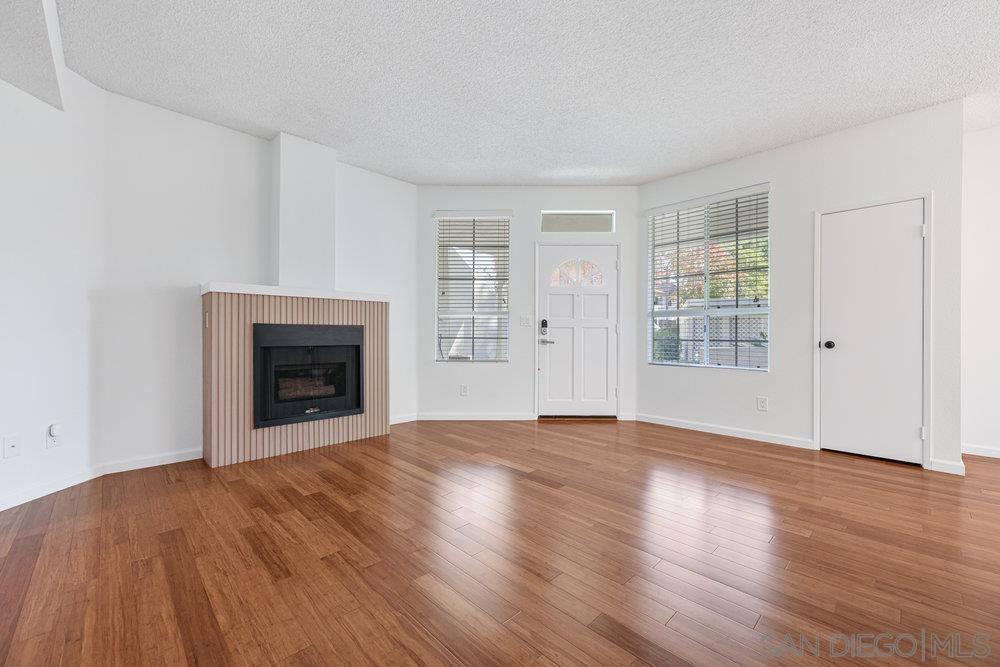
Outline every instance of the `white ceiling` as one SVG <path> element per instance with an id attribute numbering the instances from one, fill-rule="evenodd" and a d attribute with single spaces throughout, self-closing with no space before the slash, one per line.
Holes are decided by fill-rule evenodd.
<path id="1" fill-rule="evenodd" d="M 43 3 L 38 0 L 3 0 L 0 9 L 0 78 L 41 100 L 61 109 L 62 101 Z"/>
<path id="2" fill-rule="evenodd" d="M 58 0 L 67 63 L 72 69 L 108 90 L 268 138 L 278 129 L 335 147 L 343 161 L 416 183 L 483 184 L 635 184 L 981 91 L 1000 90 L 1000 4 L 997 0 L 759 1 L 752 2 L 571 0 L 355 2 L 312 0 Z"/>

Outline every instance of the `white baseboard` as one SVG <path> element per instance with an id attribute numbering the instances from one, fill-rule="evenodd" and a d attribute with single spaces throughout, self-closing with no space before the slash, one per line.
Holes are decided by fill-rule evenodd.
<path id="1" fill-rule="evenodd" d="M 970 443 L 962 443 L 962 452 L 974 455 L 996 458 L 1000 458 L 1000 447 L 993 447 L 977 445 Z"/>
<path id="2" fill-rule="evenodd" d="M 103 475 L 180 462 L 202 458 L 203 452 L 202 448 L 198 448 L 145 457 L 121 460 L 103 464 L 97 467 L 98 475 Z"/>
<path id="3" fill-rule="evenodd" d="M 722 435 L 729 436 L 806 449 L 816 449 L 812 439 L 724 426 L 699 422 L 639 413 L 635 415 L 636 421 L 645 422 Z"/>
<path id="4" fill-rule="evenodd" d="M 61 479 L 45 482 L 28 488 L 16 493 L 0 498 L 0 512 L 10 508 L 90 480 L 109 474 L 202 458 L 202 450 L 200 448 L 147 457 L 119 460 L 85 468 L 78 473 Z"/>
<path id="5" fill-rule="evenodd" d="M 403 415 L 398 418 L 394 417 L 390 419 L 390 424 L 416 420 L 439 421 L 464 420 L 471 421 L 534 421 L 539 417 L 534 413 L 473 413 L 421 413 L 410 415 Z M 634 413 L 624 413 L 617 416 L 620 421 L 635 421 L 637 417 Z"/>
<path id="6" fill-rule="evenodd" d="M 414 421 L 418 419 L 418 413 L 407 413 L 409 414 L 394 415 L 390 416 L 389 421 L 390 425 L 395 424 L 410 422 Z"/>
<path id="7" fill-rule="evenodd" d="M 30 501 L 87 481 L 101 475 L 103 473 L 94 473 L 92 468 L 88 468 L 77 474 L 57 480 L 46 481 L 15 493 L 0 498 L 0 512 Z"/>
<path id="8" fill-rule="evenodd" d="M 419 413 L 417 418 L 421 420 L 436 421 L 466 420 L 471 421 L 524 421 L 529 420 L 533 421 L 537 419 L 537 415 L 533 413 L 471 413 Z"/>
<path id="9" fill-rule="evenodd" d="M 965 475 L 965 467 L 963 461 L 951 461 L 936 459 L 931 459 L 928 465 L 925 466 L 925 469 L 945 473 L 953 474 L 963 476 Z"/>

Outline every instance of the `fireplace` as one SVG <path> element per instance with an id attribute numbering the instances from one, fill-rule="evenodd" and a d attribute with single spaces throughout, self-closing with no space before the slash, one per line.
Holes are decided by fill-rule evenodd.
<path id="1" fill-rule="evenodd" d="M 253 324 L 254 429 L 363 413 L 364 379 L 364 327 L 351 325 L 309 325 Z"/>

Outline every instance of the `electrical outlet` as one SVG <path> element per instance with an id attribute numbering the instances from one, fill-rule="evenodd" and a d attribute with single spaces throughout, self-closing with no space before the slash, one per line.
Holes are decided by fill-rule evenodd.
<path id="1" fill-rule="evenodd" d="M 461 384 L 459 387 L 459 395 L 465 397 L 463 396 L 468 396 L 469 392 L 469 386 L 466 384 Z"/>
<path id="2" fill-rule="evenodd" d="M 46 448 L 51 448 L 59 446 L 61 443 L 61 424 L 57 423 L 52 423 L 46 430 L 45 436 Z"/>
<path id="3" fill-rule="evenodd" d="M 768 398 L 764 396 L 756 396 L 756 401 L 757 411 L 767 412 L 769 408 L 768 403 Z"/>
<path id="4" fill-rule="evenodd" d="M 14 435 L 10 435 L 3 438 L 3 457 L 6 459 L 12 458 L 20 455 L 21 451 L 21 440 L 20 436 Z"/>

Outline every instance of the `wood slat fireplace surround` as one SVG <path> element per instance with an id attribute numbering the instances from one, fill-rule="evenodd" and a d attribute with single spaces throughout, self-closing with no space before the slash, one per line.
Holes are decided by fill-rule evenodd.
<path id="1" fill-rule="evenodd" d="M 388 369 L 388 328 L 389 304 L 385 296 L 338 293 L 209 283 L 202 289 L 203 337 L 203 457 L 209 466 L 216 467 L 311 449 L 317 447 L 386 434 L 389 430 Z M 253 327 L 255 323 L 284 324 L 359 325 L 364 326 L 364 413 L 336 418 L 254 429 L 253 420 Z"/>

